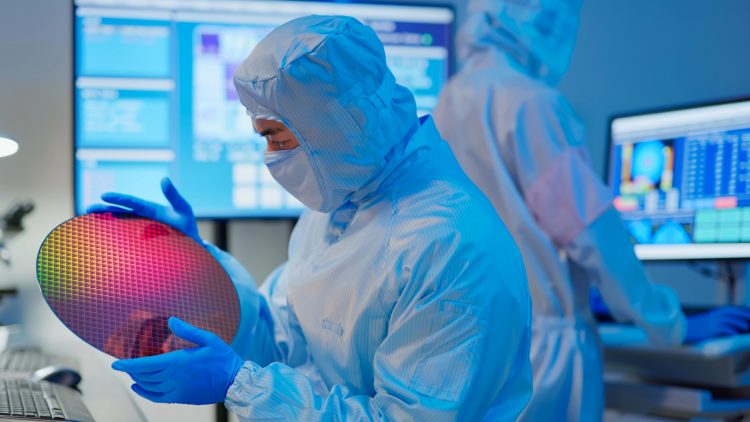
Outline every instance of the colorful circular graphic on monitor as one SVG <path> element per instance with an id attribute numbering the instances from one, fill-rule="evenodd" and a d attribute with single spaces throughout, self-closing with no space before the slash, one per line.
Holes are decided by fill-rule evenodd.
<path id="1" fill-rule="evenodd" d="M 235 287 L 221 265 L 197 242 L 170 226 L 148 219 L 127 214 L 97 213 L 73 218 L 56 227 L 43 242 L 37 257 L 37 275 L 44 298 L 58 318 L 79 337 L 96 348 L 118 358 L 132 358 L 159 354 L 195 345 L 172 335 L 167 325 L 169 316 L 176 316 L 191 324 L 214 333 L 228 343 L 233 340 L 239 323 L 240 309 Z"/>
<path id="2" fill-rule="evenodd" d="M 642 177 L 655 184 L 659 181 L 664 170 L 665 161 L 664 156 L 664 143 L 657 141 L 643 142 L 637 143 L 634 150 L 633 167 L 633 173 L 636 178 Z"/>

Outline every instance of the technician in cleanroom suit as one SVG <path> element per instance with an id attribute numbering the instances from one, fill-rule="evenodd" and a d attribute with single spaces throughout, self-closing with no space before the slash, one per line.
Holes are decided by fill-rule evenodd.
<path id="1" fill-rule="evenodd" d="M 315 16 L 297 19 L 280 26 L 261 41 L 235 73 L 235 86 L 256 127 L 267 139 L 266 165 L 277 181 L 312 210 L 304 213 L 292 233 L 288 261 L 271 274 L 258 293 L 252 290 L 250 276 L 232 258 L 208 245 L 242 289 L 242 326 L 232 349 L 214 335 L 172 317 L 169 324 L 175 335 L 198 344 L 195 349 L 115 362 L 113 368 L 130 373 L 137 393 L 155 402 L 222 403 L 242 419 L 442 421 L 455 420 L 515 420 L 531 395 L 530 342 L 530 303 L 521 255 L 489 202 L 464 174 L 429 118 L 418 120 L 413 95 L 395 81 L 386 64 L 383 47 L 373 31 L 352 18 Z M 112 205 L 98 206 L 91 211 L 128 211 L 169 222 L 200 241 L 190 207 L 167 179 L 162 187 L 173 208 L 163 207 L 121 194 L 103 195 Z"/>
<path id="2" fill-rule="evenodd" d="M 603 410 L 602 366 L 596 328 L 588 306 L 590 284 L 597 286 L 614 317 L 631 321 L 644 329 L 652 343 L 670 345 L 747 331 L 750 312 L 741 308 L 724 308 L 686 320 L 673 290 L 650 283 L 634 253 L 625 228 L 612 204 L 610 193 L 590 167 L 584 144 L 584 129 L 566 99 L 553 87 L 567 69 L 575 41 L 581 0 L 469 0 L 466 19 L 459 31 L 458 46 L 462 68 L 443 90 L 434 114 L 436 125 L 468 175 L 490 199 L 520 247 L 526 265 L 533 304 L 532 366 L 534 373 L 534 395 L 521 418 L 534 421 L 555 420 L 587 421 L 601 419 Z"/>

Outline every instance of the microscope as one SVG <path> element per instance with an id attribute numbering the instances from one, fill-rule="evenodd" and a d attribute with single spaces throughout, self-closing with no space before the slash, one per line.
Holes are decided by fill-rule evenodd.
<path id="1" fill-rule="evenodd" d="M 12 205 L 4 215 L 0 219 L 0 260 L 7 266 L 11 266 L 11 253 L 6 244 L 8 240 L 12 238 L 23 230 L 22 219 L 34 209 L 34 204 L 30 201 L 19 201 Z"/>

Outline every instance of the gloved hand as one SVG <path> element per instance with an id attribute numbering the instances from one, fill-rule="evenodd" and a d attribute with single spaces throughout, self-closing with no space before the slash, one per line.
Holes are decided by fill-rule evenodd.
<path id="1" fill-rule="evenodd" d="M 591 311 L 597 319 L 601 318 L 603 319 L 612 320 L 611 313 L 610 315 L 609 309 L 602 296 L 600 292 L 597 288 L 593 287 L 590 290 L 589 302 Z"/>
<path id="2" fill-rule="evenodd" d="M 175 317 L 171 317 L 168 322 L 170 329 L 176 336 L 197 344 L 196 348 L 179 350 L 160 355 L 116 361 L 111 365 L 113 369 L 128 373 L 135 383 L 131 388 L 139 395 L 154 402 L 164 403 L 209 404 L 223 402 L 227 392 L 244 362 L 233 350 L 216 335 L 193 326 Z"/>
<path id="3" fill-rule="evenodd" d="M 740 334 L 750 331 L 750 309 L 744 307 L 732 306 L 725 306 L 707 312 L 689 316 L 687 320 L 687 333 L 684 342 L 689 344 L 698 342 L 712 338 Z"/>
<path id="4" fill-rule="evenodd" d="M 161 190 L 172 207 L 165 206 L 126 194 L 107 192 L 102 195 L 102 199 L 109 204 L 95 204 L 88 207 L 86 213 L 103 212 L 125 212 L 152 219 L 172 226 L 195 240 L 200 244 L 204 244 L 199 235 L 197 222 L 191 206 L 179 193 L 172 183 L 170 179 L 165 177 L 161 181 Z"/>

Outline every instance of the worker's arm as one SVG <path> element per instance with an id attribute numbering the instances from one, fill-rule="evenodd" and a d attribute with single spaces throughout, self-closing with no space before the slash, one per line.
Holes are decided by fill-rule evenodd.
<path id="1" fill-rule="evenodd" d="M 609 207 L 596 219 L 579 233 L 574 240 L 565 247 L 566 252 L 575 265 L 583 269 L 601 293 L 613 317 L 620 321 L 631 321 L 643 329 L 652 343 L 665 345 L 682 343 L 686 333 L 686 320 L 677 297 L 671 288 L 653 283 L 648 279 L 642 264 L 636 257 L 626 229 L 617 212 L 613 207 Z"/>
<path id="2" fill-rule="evenodd" d="M 254 280 L 247 270 L 233 256 L 213 245 L 206 243 L 206 248 L 222 266 L 229 276 L 235 287 L 240 305 L 240 322 L 235 336 L 230 346 L 244 359 L 266 364 L 285 359 L 285 355 L 276 343 L 275 331 L 280 330 L 285 321 L 274 320 L 274 313 L 270 308 L 266 298 L 256 288 Z M 283 265 L 270 275 L 266 283 L 271 284 L 275 283 L 283 267 Z M 284 337 L 280 337 L 280 342 L 284 342 Z"/>
<path id="3" fill-rule="evenodd" d="M 531 392 L 531 376 L 529 359 L 530 321 L 528 295 L 525 291 L 525 278 L 518 253 L 468 258 L 465 251 L 455 247 L 455 237 L 441 240 L 425 251 L 420 264 L 410 265 L 412 274 L 390 316 L 387 335 L 377 349 L 372 362 L 374 375 L 373 394 L 356 393 L 343 385 L 331 385 L 325 395 L 316 390 L 311 379 L 297 368 L 277 363 L 265 367 L 246 361 L 227 393 L 226 406 L 242 419 L 257 420 L 278 418 L 286 420 L 326 421 L 331 420 L 349 421 L 414 420 L 434 421 L 479 420 L 488 414 L 490 405 L 499 394 L 507 400 L 492 414 L 493 420 L 513 420 L 525 405 Z M 499 246 L 499 251 L 513 252 Z"/>
<path id="4" fill-rule="evenodd" d="M 625 227 L 613 206 L 611 193 L 591 167 L 583 140 L 584 131 L 566 100 L 553 92 L 527 99 L 519 110 L 516 133 L 518 137 L 513 156 L 520 186 L 527 204 L 539 225 L 559 249 L 564 250 L 575 266 L 584 271 L 601 292 L 614 317 L 622 321 L 632 321 L 645 330 L 650 340 L 658 344 L 679 344 L 685 336 L 686 324 L 678 299 L 670 288 L 651 283 L 647 278 L 642 265 L 635 255 Z"/>
<path id="5" fill-rule="evenodd" d="M 652 283 L 648 279 L 642 264 L 636 257 L 626 229 L 616 210 L 612 206 L 612 194 L 592 169 L 584 146 L 582 126 L 563 97 L 552 92 L 544 92 L 525 100 L 519 109 L 515 131 L 517 139 L 506 147 L 506 156 L 526 203 L 539 225 L 556 247 L 566 252 L 573 265 L 584 272 L 599 289 L 613 316 L 618 320 L 633 322 L 642 328 L 654 344 L 677 344 L 683 341 L 693 343 L 715 337 L 747 332 L 750 328 L 750 310 L 738 307 L 724 307 L 686 319 L 675 294 L 669 287 Z M 501 105 L 495 105 L 496 110 L 502 110 Z"/>
<path id="6" fill-rule="evenodd" d="M 750 308 L 735 306 L 724 306 L 685 318 L 682 312 L 679 300 L 670 288 L 649 282 L 642 265 L 635 255 L 625 227 L 614 209 L 609 208 L 577 237 L 566 249 L 577 265 L 585 269 L 601 292 L 610 312 L 616 319 L 634 322 L 646 332 L 652 343 L 659 344 L 695 343 L 712 338 L 750 332 Z"/>
<path id="7" fill-rule="evenodd" d="M 316 389 L 312 378 L 298 367 L 276 362 L 264 367 L 251 361 L 245 361 L 217 336 L 175 318 L 169 319 L 169 326 L 175 336 L 194 343 L 195 347 L 154 356 L 114 361 L 112 368 L 128 373 L 135 383 L 132 387 L 136 393 L 154 402 L 204 404 L 222 401 L 242 419 L 262 420 L 273 419 L 314 421 L 347 420 L 365 421 L 398 420 L 440 421 L 479 420 L 487 416 L 494 420 L 514 420 L 526 404 L 531 394 L 530 341 L 530 305 L 521 258 L 512 245 L 501 245 L 494 253 L 465 241 L 454 233 L 448 238 L 435 239 L 416 262 L 408 260 L 399 295 L 390 314 L 387 335 L 381 340 L 378 334 L 364 330 L 357 335 L 374 336 L 378 344 L 370 368 L 361 368 L 374 374 L 371 391 L 353 391 L 343 384 L 332 385 L 324 392 Z M 324 356 L 316 365 L 326 365 Z"/>

